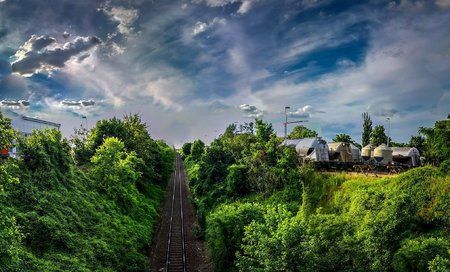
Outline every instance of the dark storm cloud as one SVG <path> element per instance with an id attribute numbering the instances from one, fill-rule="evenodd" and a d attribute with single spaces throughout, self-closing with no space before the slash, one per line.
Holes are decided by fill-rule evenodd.
<path id="1" fill-rule="evenodd" d="M 245 115 L 245 117 L 250 118 L 261 118 L 263 115 L 263 111 L 259 109 L 255 106 L 247 104 L 243 104 L 239 106 L 239 108 Z"/>
<path id="2" fill-rule="evenodd" d="M 0 80 L 0 99 L 28 99 L 29 93 L 27 82 L 24 78 L 18 75 L 14 74 L 11 74 L 4 77 L 4 78 Z"/>
<path id="3" fill-rule="evenodd" d="M 5 36 L 6 38 L 6 36 L 8 33 L 6 29 L 0 29 L 0 42 Z"/>
<path id="4" fill-rule="evenodd" d="M 1 81 L 3 77 L 8 75 L 11 74 L 12 70 L 10 63 L 6 61 L 2 60 L 0 60 L 0 81 Z"/>
<path id="5" fill-rule="evenodd" d="M 45 35 L 47 36 L 39 36 L 33 35 L 25 44 L 23 47 L 27 47 L 25 46 L 27 45 L 31 47 L 31 51 L 38 51 L 46 47 L 55 42 L 56 42 L 56 39 L 52 37 Z"/>
<path id="6" fill-rule="evenodd" d="M 62 68 L 66 62 L 74 56 L 76 56 L 88 50 L 101 43 L 100 39 L 94 36 L 90 37 L 78 37 L 73 41 L 51 48 L 47 48 L 47 46 L 55 42 L 55 39 L 50 37 L 39 37 L 33 36 L 30 40 L 26 42 L 16 54 L 19 59 L 12 63 L 12 71 L 21 74 L 25 74 L 27 75 L 35 73 L 41 70 L 51 70 L 57 68 Z"/>

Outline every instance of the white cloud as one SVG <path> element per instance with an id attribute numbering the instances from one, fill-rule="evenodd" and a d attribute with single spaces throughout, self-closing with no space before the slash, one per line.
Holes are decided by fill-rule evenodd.
<path id="1" fill-rule="evenodd" d="M 118 32 L 124 35 L 129 35 L 133 33 L 134 31 L 133 23 L 138 19 L 139 15 L 138 10 L 134 9 L 128 9 L 124 7 L 119 6 L 117 7 L 111 7 L 107 6 L 102 9 L 108 16 L 109 16 L 111 20 L 116 22 L 119 23 L 117 27 Z"/>
<path id="2" fill-rule="evenodd" d="M 222 18 L 215 17 L 211 22 L 207 23 L 199 21 L 197 22 L 196 23 L 193 28 L 192 33 L 193 36 L 196 36 L 214 27 L 215 25 L 224 24 L 226 23 L 226 20 Z"/>
<path id="3" fill-rule="evenodd" d="M 310 105 L 305 105 L 305 106 L 298 108 L 296 111 L 292 112 L 288 112 L 288 116 L 295 118 L 310 118 L 312 114 L 325 113 L 324 111 L 317 110 L 313 107 Z"/>
<path id="4" fill-rule="evenodd" d="M 198 3 L 204 3 L 208 6 L 213 7 L 223 7 L 229 4 L 236 3 L 241 3 L 238 10 L 237 9 L 237 13 L 242 14 L 246 14 L 256 2 L 260 1 L 258 0 L 194 0 L 191 2 Z"/>
<path id="5" fill-rule="evenodd" d="M 243 0 L 241 5 L 238 10 L 237 13 L 241 14 L 245 14 L 250 10 L 253 5 L 257 0 Z"/>

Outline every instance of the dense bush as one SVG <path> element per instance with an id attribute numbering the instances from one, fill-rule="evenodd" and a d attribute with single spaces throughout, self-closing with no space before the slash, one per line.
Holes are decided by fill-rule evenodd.
<path id="1" fill-rule="evenodd" d="M 147 250 L 157 212 L 157 208 L 164 191 L 158 184 L 160 180 L 146 180 L 146 191 L 138 190 L 138 185 L 143 176 L 142 165 L 147 163 L 133 150 L 127 149 L 125 143 L 117 138 L 105 138 L 89 155 L 90 162 L 84 164 L 82 170 L 77 167 L 68 141 L 62 138 L 61 133 L 55 130 L 34 131 L 31 136 L 18 141 L 21 154 L 19 160 L 11 159 L 0 162 L 0 271 L 144 271 L 147 266 Z M 173 165 L 174 151 L 164 143 L 154 142 L 159 154 L 163 154 L 159 165 L 156 160 L 150 167 L 160 173 L 161 177 L 169 175 Z"/>
<path id="2" fill-rule="evenodd" d="M 307 213 L 303 210 L 291 218 L 285 210 L 277 208 L 268 209 L 264 216 L 265 220 L 260 222 L 254 221 L 246 227 L 242 245 L 243 254 L 239 254 L 237 265 L 241 271 L 329 271 L 333 270 L 346 271 L 428 271 L 430 263 L 438 256 L 445 262 L 450 259 L 449 252 L 450 248 L 448 228 L 450 225 L 448 212 L 449 204 L 448 200 L 450 185 L 450 178 L 442 175 L 432 167 L 412 170 L 395 178 L 369 181 L 357 179 L 342 182 L 333 182 L 333 177 L 322 176 L 323 184 L 310 182 L 309 186 L 304 186 L 303 198 L 315 199 L 312 195 L 324 190 L 323 183 L 332 185 L 319 199 L 308 204 L 314 208 Z M 322 188 L 313 190 L 306 188 L 311 186 Z"/>
<path id="3" fill-rule="evenodd" d="M 243 203 L 232 203 L 234 204 L 220 206 L 207 218 L 207 227 L 206 238 L 208 242 L 208 247 L 211 253 L 211 257 L 219 271 L 230 271 L 231 269 L 230 264 L 233 264 L 235 259 L 235 254 L 239 251 L 242 239 L 244 235 L 244 227 L 253 221 L 261 218 L 263 213 L 263 206 L 257 204 Z"/>

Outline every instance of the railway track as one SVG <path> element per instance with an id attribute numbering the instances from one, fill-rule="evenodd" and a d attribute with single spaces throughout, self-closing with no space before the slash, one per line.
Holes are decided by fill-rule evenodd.
<path id="1" fill-rule="evenodd" d="M 183 206 L 182 186 L 181 163 L 179 155 L 176 156 L 176 169 L 174 174 L 173 183 L 172 198 L 170 219 L 167 246 L 165 267 L 165 271 L 170 272 L 186 271 L 186 255 L 185 234 L 184 229 Z"/>

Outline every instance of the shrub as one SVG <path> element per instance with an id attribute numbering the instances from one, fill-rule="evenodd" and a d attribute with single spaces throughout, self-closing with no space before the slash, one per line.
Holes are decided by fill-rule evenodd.
<path id="1" fill-rule="evenodd" d="M 448 259 L 450 256 L 450 243 L 448 239 L 442 238 L 433 238 L 420 237 L 413 239 L 408 239 L 402 242 L 402 246 L 395 254 L 393 262 L 394 271 L 428 271 L 429 264 L 438 256 Z"/>
<path id="2" fill-rule="evenodd" d="M 206 232 L 206 239 L 211 257 L 215 265 L 216 271 L 230 271 L 234 266 L 235 256 L 240 247 L 240 245 L 244 236 L 244 227 L 255 220 L 260 220 L 262 217 L 264 207 L 258 204 L 244 203 L 237 202 L 230 205 L 222 205 L 207 217 L 206 223 L 207 227 Z"/>

